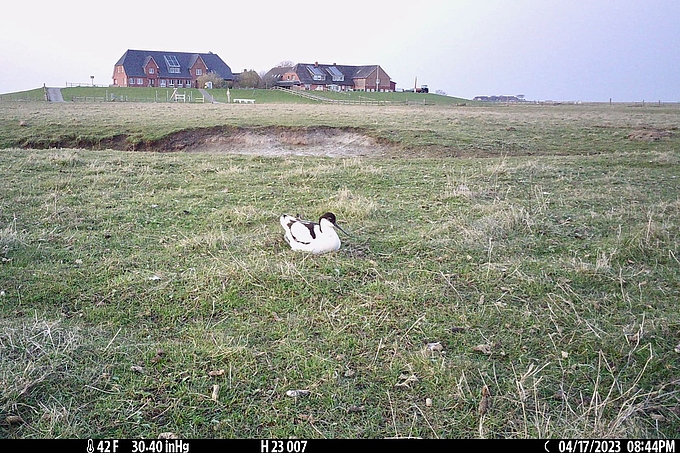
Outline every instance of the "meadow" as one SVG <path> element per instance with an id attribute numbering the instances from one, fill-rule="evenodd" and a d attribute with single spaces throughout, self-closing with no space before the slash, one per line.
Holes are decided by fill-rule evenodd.
<path id="1" fill-rule="evenodd" d="M 0 397 L 0 438 L 158 438 L 163 435 L 196 438 L 679 438 L 680 428 L 680 110 L 677 105 L 428 105 L 348 106 L 290 103 L 225 104 L 63 103 L 0 101 Z M 289 250 L 277 217 L 286 212 L 312 219 L 332 210 L 348 235 L 338 252 L 313 257 Z M 322 149 L 339 145 L 323 138 L 336 129 L 356 137 L 340 154 L 328 158 Z M 274 140 L 239 142 L 228 137 L 247 132 Z"/>

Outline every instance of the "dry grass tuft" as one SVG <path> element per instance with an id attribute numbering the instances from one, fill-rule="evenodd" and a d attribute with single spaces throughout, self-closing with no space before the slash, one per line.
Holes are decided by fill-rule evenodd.
<path id="1" fill-rule="evenodd" d="M 329 210 L 341 214 L 345 217 L 354 221 L 367 219 L 376 211 L 378 207 L 377 203 L 373 200 L 364 196 L 355 193 L 346 186 L 335 193 L 328 202 Z"/>

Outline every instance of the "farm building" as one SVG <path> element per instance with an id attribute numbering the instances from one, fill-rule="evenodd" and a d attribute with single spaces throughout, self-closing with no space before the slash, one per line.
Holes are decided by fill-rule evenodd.
<path id="1" fill-rule="evenodd" d="M 211 52 L 207 53 L 193 53 L 162 51 L 127 50 L 114 66 L 113 81 L 113 86 L 130 87 L 171 87 L 198 88 L 197 77 L 213 72 L 223 79 L 231 82 L 234 78 L 230 68 L 218 55 Z"/>
<path id="2" fill-rule="evenodd" d="M 276 67 L 270 70 L 265 76 L 265 82 L 268 87 L 277 87 L 302 90 L 360 91 L 395 91 L 396 84 L 391 79 L 389 75 L 378 65 L 357 66 L 330 64 L 321 64 L 317 63 L 311 64 L 299 63 L 293 66 L 281 67 Z"/>

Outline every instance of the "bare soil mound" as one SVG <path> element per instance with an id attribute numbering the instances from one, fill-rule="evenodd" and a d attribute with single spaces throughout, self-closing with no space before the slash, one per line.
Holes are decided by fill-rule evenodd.
<path id="1" fill-rule="evenodd" d="M 166 152 L 180 151 L 189 152 L 220 152 L 244 154 L 254 154 L 267 156 L 306 155 L 337 157 L 366 156 L 384 156 L 389 147 L 358 129 L 323 127 L 304 128 L 300 127 L 278 127 L 244 128 L 207 128 L 179 131 L 154 142 L 141 144 L 134 148 L 140 150 Z"/>

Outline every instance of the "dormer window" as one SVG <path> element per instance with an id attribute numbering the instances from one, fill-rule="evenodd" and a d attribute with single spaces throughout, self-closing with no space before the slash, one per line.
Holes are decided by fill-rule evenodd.
<path id="1" fill-rule="evenodd" d="M 308 65 L 307 68 L 313 80 L 318 81 L 324 81 L 326 77 L 320 67 Z"/>
<path id="2" fill-rule="evenodd" d="M 337 82 L 338 81 L 344 81 L 344 76 L 342 72 L 335 66 L 331 66 L 327 68 L 327 70 L 331 76 L 333 81 Z"/>
<path id="3" fill-rule="evenodd" d="M 180 73 L 180 65 L 175 55 L 165 55 L 164 57 L 168 70 L 169 73 Z"/>

